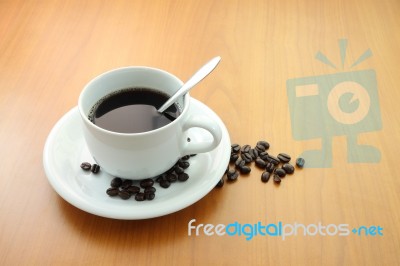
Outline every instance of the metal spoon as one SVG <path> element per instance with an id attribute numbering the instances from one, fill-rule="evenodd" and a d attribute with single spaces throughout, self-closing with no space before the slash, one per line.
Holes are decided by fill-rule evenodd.
<path id="1" fill-rule="evenodd" d="M 181 96 L 188 92 L 190 89 L 196 85 L 202 80 L 210 73 L 211 73 L 218 64 L 220 62 L 221 58 L 219 55 L 211 60 L 203 66 L 177 91 L 157 110 L 160 113 L 162 113 L 170 106 Z"/>

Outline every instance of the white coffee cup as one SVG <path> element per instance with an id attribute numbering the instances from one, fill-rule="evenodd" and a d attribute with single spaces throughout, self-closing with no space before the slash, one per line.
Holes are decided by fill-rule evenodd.
<path id="1" fill-rule="evenodd" d="M 175 120 L 164 126 L 150 131 L 139 133 L 121 133 L 109 131 L 94 124 L 88 118 L 89 112 L 99 99 L 115 91 L 126 88 L 133 88 L 137 87 L 154 89 L 171 95 L 182 86 L 183 82 L 173 75 L 163 70 L 147 67 L 125 67 L 112 70 L 96 77 L 85 86 L 79 97 L 78 105 L 83 124 L 84 137 L 90 152 L 97 164 L 99 164 L 102 170 L 114 176 L 123 178 L 136 179 L 152 178 L 168 170 L 176 163 L 178 159 L 186 155 L 208 152 L 217 147 L 221 140 L 222 134 L 221 129 L 216 121 L 206 116 L 190 114 L 190 94 L 186 94 L 177 101 L 177 105 L 181 108 L 181 113 Z M 200 142 L 188 138 L 188 130 L 195 127 L 202 128 L 212 134 L 212 141 Z"/>

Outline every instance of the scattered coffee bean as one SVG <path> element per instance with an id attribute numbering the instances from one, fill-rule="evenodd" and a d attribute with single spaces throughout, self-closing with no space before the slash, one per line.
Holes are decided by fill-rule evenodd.
<path id="1" fill-rule="evenodd" d="M 91 170 L 91 166 L 92 167 L 90 163 L 86 162 L 82 162 L 80 166 L 82 169 L 86 171 Z"/>
<path id="2" fill-rule="evenodd" d="M 275 174 L 277 175 L 281 178 L 285 177 L 286 175 L 286 171 L 285 173 L 284 169 L 280 168 L 276 168 L 274 171 Z"/>
<path id="3" fill-rule="evenodd" d="M 217 184 L 216 187 L 220 188 L 223 187 L 224 183 L 224 178 L 221 178 Z"/>
<path id="4" fill-rule="evenodd" d="M 160 186 L 163 188 L 168 188 L 169 187 L 171 183 L 167 180 L 161 180 L 160 182 Z"/>
<path id="5" fill-rule="evenodd" d="M 302 158 L 297 158 L 296 162 L 296 166 L 300 167 L 298 168 L 303 168 L 305 163 L 305 160 Z"/>
<path id="6" fill-rule="evenodd" d="M 270 155 L 268 155 L 268 161 L 275 165 L 277 165 L 281 162 L 280 161 L 277 157 Z"/>
<path id="7" fill-rule="evenodd" d="M 191 164 L 187 161 L 179 161 L 178 165 L 183 169 L 187 169 L 190 165 Z"/>
<path id="8" fill-rule="evenodd" d="M 184 182 L 188 180 L 189 176 L 187 173 L 182 173 L 178 175 L 178 180 L 182 182 Z"/>
<path id="9" fill-rule="evenodd" d="M 169 181 L 171 183 L 176 182 L 178 178 L 178 177 L 175 173 L 171 173 L 166 176 L 167 181 Z"/>
<path id="10" fill-rule="evenodd" d="M 266 148 L 262 145 L 261 144 L 257 144 L 255 147 L 255 148 L 259 153 L 264 152 L 265 152 Z"/>
<path id="11" fill-rule="evenodd" d="M 137 186 L 132 186 L 134 185 L 127 187 L 125 190 L 132 195 L 136 194 L 136 193 L 140 192 L 140 188 Z"/>
<path id="12" fill-rule="evenodd" d="M 258 166 L 260 168 L 265 169 L 267 163 L 263 160 L 261 158 L 257 158 L 255 161 L 256 166 Z"/>
<path id="13" fill-rule="evenodd" d="M 259 157 L 263 160 L 266 161 L 268 161 L 268 155 L 269 157 L 268 152 L 264 151 L 266 152 L 263 152 L 259 153 Z"/>
<path id="14" fill-rule="evenodd" d="M 155 197 L 155 193 L 151 192 L 147 193 L 143 193 L 145 194 L 145 199 L 148 200 L 153 200 Z"/>
<path id="15" fill-rule="evenodd" d="M 251 163 L 253 159 L 252 160 L 252 156 L 248 153 L 241 153 L 241 157 L 245 162 L 246 163 Z"/>
<path id="16" fill-rule="evenodd" d="M 239 175 L 238 171 L 235 169 L 230 169 L 227 173 L 227 177 L 229 181 L 233 181 L 237 180 L 237 179 Z"/>
<path id="17" fill-rule="evenodd" d="M 92 173 L 97 174 L 100 170 L 100 166 L 96 164 L 93 164 L 91 170 Z"/>
<path id="18" fill-rule="evenodd" d="M 232 144 L 231 147 L 231 152 L 234 153 L 239 153 L 241 148 L 241 146 L 237 144 Z"/>
<path id="19" fill-rule="evenodd" d="M 267 165 L 266 166 L 265 168 L 267 172 L 272 173 L 274 170 L 275 169 L 275 165 L 273 163 L 269 162 L 265 164 Z"/>
<path id="20" fill-rule="evenodd" d="M 244 145 L 243 147 L 242 145 L 241 152 L 244 153 L 248 153 L 250 151 L 251 147 L 250 145 Z"/>
<path id="21" fill-rule="evenodd" d="M 274 182 L 278 184 L 281 182 L 281 178 L 276 174 L 274 174 L 273 177 Z"/>
<path id="22" fill-rule="evenodd" d="M 185 155 L 187 156 L 183 156 L 181 159 L 186 161 L 190 159 L 190 155 Z"/>
<path id="23" fill-rule="evenodd" d="M 133 181 L 129 179 L 124 179 L 126 180 L 123 180 L 121 185 L 119 186 L 123 189 L 127 188 L 133 184 Z"/>
<path id="24" fill-rule="evenodd" d="M 254 160 L 258 157 L 258 151 L 255 149 L 250 149 L 249 153 L 251 156 L 253 161 Z"/>
<path id="25" fill-rule="evenodd" d="M 130 198 L 131 196 L 131 195 L 128 191 L 124 190 L 122 190 L 118 192 L 119 197 L 122 199 L 126 200 Z"/>
<path id="26" fill-rule="evenodd" d="M 244 166 L 246 162 L 244 160 L 240 158 L 238 158 L 235 163 L 235 166 L 239 168 L 239 167 Z M 229 170 L 229 165 L 228 168 Z"/>
<path id="27" fill-rule="evenodd" d="M 184 172 L 184 169 L 178 166 L 175 167 L 175 172 L 176 174 L 180 174 Z"/>
<path id="28" fill-rule="evenodd" d="M 288 163 L 291 159 L 290 155 L 289 155 L 285 153 L 279 153 L 277 156 L 278 159 L 283 163 Z"/>
<path id="29" fill-rule="evenodd" d="M 135 196 L 135 200 L 138 201 L 143 201 L 147 198 L 146 197 L 145 193 L 141 192 L 137 193 Z"/>
<path id="30" fill-rule="evenodd" d="M 265 183 L 269 181 L 271 175 L 272 174 L 266 171 L 264 171 L 261 176 L 261 181 Z"/>
<path id="31" fill-rule="evenodd" d="M 270 146 L 270 145 L 267 141 L 261 140 L 257 142 L 257 145 L 261 145 L 266 149 L 264 150 L 268 150 Z"/>
<path id="32" fill-rule="evenodd" d="M 245 166 L 240 167 L 239 170 L 241 174 L 249 174 L 251 172 L 251 168 L 250 167 L 245 165 Z"/>
<path id="33" fill-rule="evenodd" d="M 145 188 L 153 186 L 154 182 L 154 180 L 150 178 L 146 178 L 148 179 L 141 180 L 140 183 L 140 187 Z"/>
<path id="34" fill-rule="evenodd" d="M 112 188 L 108 188 L 106 191 L 106 193 L 110 196 L 117 196 L 119 192 L 119 189 L 114 187 L 110 187 Z"/>
<path id="35" fill-rule="evenodd" d="M 168 174 L 176 172 L 175 171 L 176 164 L 175 166 L 174 164 L 174 166 L 170 168 L 170 169 L 165 172 L 165 174 Z"/>
<path id="36" fill-rule="evenodd" d="M 286 163 L 282 165 L 282 169 L 288 174 L 293 174 L 295 169 L 294 166 L 289 163 Z"/>
<path id="37" fill-rule="evenodd" d="M 231 153 L 230 160 L 230 162 L 235 162 L 239 157 L 239 155 L 235 153 Z"/>
<path id="38" fill-rule="evenodd" d="M 147 187 L 144 189 L 144 193 L 149 193 L 150 192 L 155 193 L 156 192 L 156 188 L 154 187 Z"/>
<path id="39" fill-rule="evenodd" d="M 117 188 L 121 186 L 123 181 L 122 180 L 121 178 L 117 177 L 116 177 L 112 179 L 110 185 L 112 186 L 110 187 Z"/>
<path id="40" fill-rule="evenodd" d="M 156 182 L 159 183 L 160 183 L 161 180 L 166 180 L 167 173 L 166 175 L 165 173 L 160 175 L 156 178 Z"/>

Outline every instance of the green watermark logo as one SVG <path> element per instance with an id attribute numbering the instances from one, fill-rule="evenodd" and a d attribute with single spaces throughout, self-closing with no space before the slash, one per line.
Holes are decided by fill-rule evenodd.
<path id="1" fill-rule="evenodd" d="M 381 159 L 381 154 L 378 148 L 371 145 L 359 144 L 357 140 L 359 135 L 363 133 L 377 131 L 382 129 L 382 125 L 377 86 L 376 72 L 372 69 L 340 72 L 333 74 L 287 79 L 287 88 L 292 134 L 295 140 L 321 139 L 321 148 L 317 150 L 306 150 L 301 155 L 307 162 L 306 166 L 313 168 L 325 168 L 332 166 L 332 139 L 336 136 L 347 136 L 347 162 L 352 163 L 378 163 Z M 346 59 L 347 39 L 340 39 L 339 44 L 341 59 L 341 71 L 343 71 Z M 371 56 L 372 52 L 369 48 L 351 65 L 350 69 L 356 66 Z M 323 53 L 317 52 L 316 59 L 329 66 L 338 69 Z"/>

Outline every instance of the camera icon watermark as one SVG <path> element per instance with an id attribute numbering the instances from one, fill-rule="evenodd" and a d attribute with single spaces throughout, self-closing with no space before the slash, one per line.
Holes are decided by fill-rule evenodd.
<path id="1" fill-rule="evenodd" d="M 380 151 L 375 146 L 358 144 L 357 139 L 358 135 L 365 132 L 377 131 L 382 129 L 382 125 L 376 77 L 376 72 L 372 69 L 356 71 L 342 72 L 333 74 L 296 78 L 287 80 L 287 90 L 293 139 L 300 140 L 321 139 L 321 149 L 304 151 L 301 155 L 307 162 L 307 167 L 322 168 L 332 166 L 332 137 L 337 136 L 347 136 L 347 162 L 352 163 L 378 163 L 382 157 Z M 339 40 L 339 44 L 343 67 L 346 54 L 347 40 Z M 372 55 L 368 48 L 350 67 L 354 67 Z M 330 66 L 337 68 L 322 53 L 318 52 L 315 58 Z"/>

